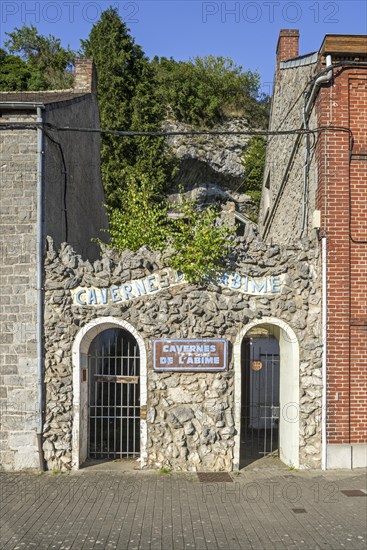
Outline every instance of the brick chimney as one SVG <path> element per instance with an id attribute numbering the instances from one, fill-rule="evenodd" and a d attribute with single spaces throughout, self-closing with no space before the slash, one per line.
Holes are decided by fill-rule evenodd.
<path id="1" fill-rule="evenodd" d="M 74 83 L 73 88 L 74 92 L 81 93 L 96 93 L 97 89 L 97 78 L 96 71 L 93 59 L 87 58 L 77 58 L 75 60 Z"/>
<path id="2" fill-rule="evenodd" d="M 281 29 L 279 35 L 276 53 L 277 71 L 279 70 L 279 66 L 280 62 L 288 60 L 292 58 L 298 57 L 299 53 L 299 30 L 295 29 Z"/>

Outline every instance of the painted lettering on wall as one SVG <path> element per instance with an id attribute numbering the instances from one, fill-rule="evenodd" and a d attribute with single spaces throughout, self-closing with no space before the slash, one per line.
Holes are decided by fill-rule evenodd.
<path id="1" fill-rule="evenodd" d="M 74 305 L 79 306 L 100 306 L 116 304 L 126 302 L 141 296 L 154 294 L 165 289 L 185 283 L 183 276 L 180 272 L 168 269 L 156 272 L 155 273 L 142 279 L 134 280 L 125 283 L 118 286 L 114 285 L 106 288 L 88 287 L 78 287 L 71 290 Z"/>
<path id="2" fill-rule="evenodd" d="M 255 295 L 259 294 L 263 295 L 268 294 L 276 294 L 281 293 L 281 289 L 284 281 L 284 275 L 280 275 L 272 277 L 255 278 L 237 273 L 230 273 L 224 272 L 219 278 L 216 283 L 220 286 L 241 292 L 241 293 Z"/>
<path id="3" fill-rule="evenodd" d="M 78 287 L 71 290 L 74 305 L 81 307 L 88 307 L 110 305 L 126 302 L 144 295 L 152 295 L 168 288 L 187 283 L 182 273 L 169 269 L 165 270 L 159 271 L 142 279 L 134 280 L 118 285 L 113 285 L 109 287 Z M 255 278 L 237 273 L 223 273 L 215 282 L 219 286 L 250 295 L 268 295 L 280 293 L 282 288 L 284 275 L 272 277 Z"/>

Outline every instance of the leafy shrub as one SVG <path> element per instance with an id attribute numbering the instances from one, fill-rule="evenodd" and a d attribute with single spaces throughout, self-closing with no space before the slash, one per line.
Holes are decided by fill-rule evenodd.
<path id="1" fill-rule="evenodd" d="M 230 238 L 234 232 L 234 228 L 230 228 L 227 224 L 218 224 L 218 217 L 219 213 L 218 208 L 210 206 L 202 210 L 198 209 L 193 201 L 181 196 L 181 202 L 178 209 L 182 215 L 174 223 L 172 229 L 172 240 L 171 245 L 175 252 L 170 261 L 170 266 L 182 272 L 189 282 L 199 282 L 204 279 L 213 277 L 224 264 L 226 258 L 234 245 Z"/>
<path id="2" fill-rule="evenodd" d="M 0 91 L 23 91 L 27 90 L 31 76 L 31 72 L 26 62 L 21 59 L 20 57 L 9 55 L 3 50 L 0 49 Z"/>
<path id="3" fill-rule="evenodd" d="M 168 220 L 166 203 L 155 201 L 148 181 L 144 178 L 138 183 L 135 179 L 130 180 L 124 195 L 123 209 L 112 209 L 110 213 L 110 246 L 122 251 L 128 249 L 135 251 L 145 245 L 157 250 L 163 250 L 170 246 L 172 253 L 167 263 L 173 268 L 181 271 L 189 282 L 198 282 L 216 274 L 223 265 L 233 245 L 231 237 L 235 229 L 219 223 L 219 212 L 217 207 L 209 207 L 201 211 L 196 206 L 194 201 L 188 200 L 181 195 L 180 203 L 176 205 L 177 219 L 173 220 Z"/>
<path id="4" fill-rule="evenodd" d="M 123 194 L 121 208 L 110 208 L 110 246 L 122 251 L 126 249 L 134 251 L 145 245 L 153 249 L 162 250 L 168 242 L 169 236 L 167 213 L 167 209 L 166 205 L 158 201 L 154 194 L 154 190 L 146 176 L 141 176 L 140 182 L 135 176 L 130 176 Z"/>
<path id="5" fill-rule="evenodd" d="M 261 125 L 266 119 L 266 109 L 259 97 L 260 77 L 259 73 L 250 71 L 243 71 L 242 67 L 236 65 L 231 58 L 207 56 L 205 57 L 195 57 L 193 61 L 184 62 L 171 59 L 155 57 L 152 64 L 156 72 L 161 100 L 166 109 L 166 115 L 195 126 L 211 126 L 228 116 L 257 116 Z"/>

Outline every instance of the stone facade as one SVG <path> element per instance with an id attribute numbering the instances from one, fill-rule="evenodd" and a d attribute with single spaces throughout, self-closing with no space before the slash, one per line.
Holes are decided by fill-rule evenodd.
<path id="1" fill-rule="evenodd" d="M 36 432 L 38 408 L 37 404 L 36 373 L 36 273 L 35 269 L 36 237 L 37 140 L 33 130 L 12 131 L 11 129 L 0 132 L 0 141 L 1 249 L 0 282 L 1 291 L 0 308 L 1 329 L 0 334 L 0 412 L 1 462 L 3 466 L 18 469 L 22 467 L 38 467 Z M 36 118 L 33 112 L 14 113 L 10 112 L 2 114 L 1 122 L 16 123 L 20 121 L 34 122 Z"/>
<path id="2" fill-rule="evenodd" d="M 69 126 L 99 127 L 98 104 L 92 94 L 65 92 L 0 92 L 0 131 L 1 251 L 0 278 L 1 291 L 0 310 L 0 418 L 0 462 L 3 469 L 35 468 L 39 466 L 36 434 L 39 411 L 37 388 L 37 365 L 42 358 L 37 358 L 37 279 L 37 181 L 43 179 L 44 216 L 43 235 L 50 234 L 58 245 L 67 238 L 77 251 L 95 260 L 99 253 L 97 245 L 90 239 L 102 236 L 101 229 L 107 228 L 107 218 L 103 207 L 104 199 L 99 167 L 99 136 L 62 133 L 47 128 L 44 134 L 43 163 L 38 163 L 39 155 L 36 128 L 31 126 L 37 121 L 36 105 L 40 106 L 44 121 L 58 127 Z M 23 123 L 31 125 L 29 130 L 15 127 Z"/>
<path id="3" fill-rule="evenodd" d="M 259 226 L 262 235 L 267 238 L 269 234 L 276 236 L 277 242 L 287 242 L 300 238 L 304 189 L 304 169 L 306 142 L 306 137 L 301 135 L 280 135 L 269 136 L 267 143 L 264 182 L 259 219 Z M 315 73 L 316 63 L 311 61 L 302 66 L 279 70 L 271 106 L 271 113 L 269 131 L 284 131 L 302 128 L 303 120 L 304 94 L 300 93 L 306 86 Z M 317 178 L 317 168 L 313 154 L 309 169 L 309 187 L 306 198 L 308 219 L 306 225 L 306 231 L 310 238 L 316 237 L 312 231 L 312 214 L 315 208 L 315 194 Z M 313 113 L 310 122 L 310 127 L 314 128 L 316 119 Z"/>
<path id="4" fill-rule="evenodd" d="M 238 273 L 252 277 L 284 277 L 284 282 L 281 293 L 271 294 L 244 295 L 224 284 L 210 283 L 203 285 L 181 284 L 119 303 L 96 306 L 74 304 L 72 289 L 78 287 L 104 288 L 149 276 L 166 268 L 167 256 L 143 248 L 138 253 L 106 251 L 101 259 L 92 263 L 75 254 L 69 245 L 63 245 L 58 253 L 50 240 L 46 263 L 45 357 L 46 409 L 44 432 L 44 450 L 49 468 L 68 469 L 72 463 L 73 399 L 72 346 L 78 333 L 90 322 L 99 318 L 114 318 L 128 322 L 143 339 L 147 355 L 147 466 L 157 468 L 165 466 L 180 470 L 232 470 L 234 462 L 234 447 L 239 428 L 235 421 L 236 394 L 240 390 L 235 387 L 235 369 L 241 368 L 235 357 L 234 345 L 249 323 L 261 319 L 276 318 L 288 324 L 297 335 L 300 351 L 300 378 L 299 401 L 300 432 L 299 436 L 300 468 L 312 468 L 320 465 L 321 374 L 320 305 L 320 285 L 315 273 L 319 260 L 318 253 L 305 242 L 289 247 L 267 245 L 253 237 L 251 244 L 239 237 L 237 262 L 231 267 Z M 228 370 L 219 373 L 157 372 L 152 369 L 152 338 L 180 339 L 213 337 L 226 339 L 230 346 Z"/>

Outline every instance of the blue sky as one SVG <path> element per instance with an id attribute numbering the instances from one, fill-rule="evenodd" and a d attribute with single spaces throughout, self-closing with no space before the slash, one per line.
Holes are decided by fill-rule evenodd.
<path id="1" fill-rule="evenodd" d="M 362 0 L 322 1 L 313 0 L 289 1 L 278 0 L 228 1 L 175 0 L 131 0 L 122 1 L 96 0 L 50 0 L 26 1 L 2 0 L 0 38 L 2 45 L 6 37 L 5 33 L 23 25 L 33 23 L 42 34 L 51 34 L 62 39 L 62 44 L 76 50 L 80 47 L 79 38 L 86 38 L 93 24 L 98 20 L 100 13 L 110 5 L 116 6 L 130 29 L 131 33 L 150 58 L 156 55 L 186 60 L 195 56 L 214 55 L 230 57 L 245 69 L 258 70 L 261 74 L 265 92 L 270 92 L 274 69 L 277 38 L 281 28 L 298 28 L 300 32 L 300 55 L 319 49 L 325 34 L 367 34 L 367 2 Z"/>

